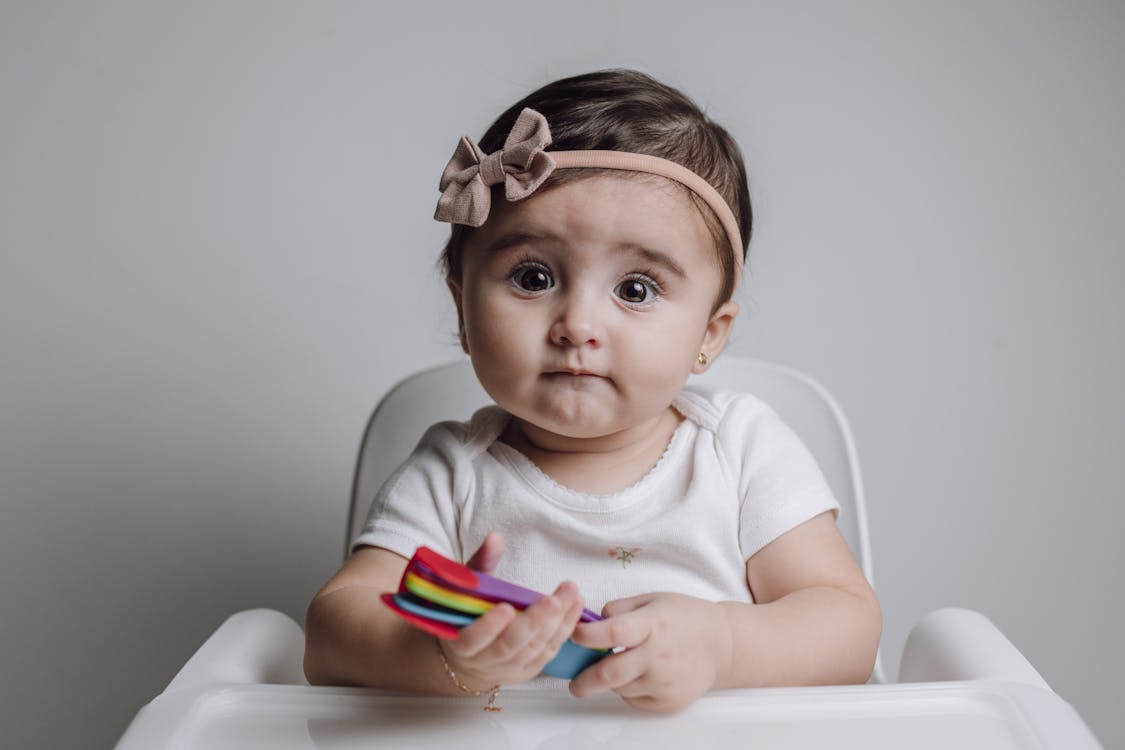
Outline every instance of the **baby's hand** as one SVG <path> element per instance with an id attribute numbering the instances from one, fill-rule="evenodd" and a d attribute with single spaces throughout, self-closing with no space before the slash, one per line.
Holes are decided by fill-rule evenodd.
<path id="1" fill-rule="evenodd" d="M 585 605 L 576 587 L 572 582 L 563 582 L 552 595 L 543 597 L 520 613 L 508 603 L 501 603 L 461 630 L 456 641 L 439 641 L 447 660 L 462 682 L 472 689 L 487 690 L 494 686 L 524 682 L 538 675 L 573 632 Z M 469 562 L 469 567 L 489 573 L 496 568 L 503 551 L 503 541 L 498 533 L 489 534 Z"/>
<path id="2" fill-rule="evenodd" d="M 624 651 L 612 655 L 589 667 L 570 683 L 570 692 L 579 697 L 613 689 L 631 706 L 651 711 L 668 712 L 684 708 L 716 685 L 730 667 L 733 646 L 731 633 L 724 610 L 719 604 L 679 594 L 656 593 L 609 602 L 603 612 L 607 619 L 600 622 L 579 624 L 573 635 L 575 642 L 591 648 L 626 647 Z"/>

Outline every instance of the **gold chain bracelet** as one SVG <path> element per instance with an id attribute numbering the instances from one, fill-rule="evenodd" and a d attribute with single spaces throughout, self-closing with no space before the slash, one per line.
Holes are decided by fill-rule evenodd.
<path id="1" fill-rule="evenodd" d="M 495 705 L 501 686 L 499 684 L 494 686 L 487 690 L 482 691 L 472 689 L 461 682 L 451 667 L 438 640 L 434 640 L 445 671 L 452 682 L 461 692 L 475 697 L 488 696 L 488 701 L 482 710 L 490 712 L 498 712 L 503 710 L 502 707 Z"/>

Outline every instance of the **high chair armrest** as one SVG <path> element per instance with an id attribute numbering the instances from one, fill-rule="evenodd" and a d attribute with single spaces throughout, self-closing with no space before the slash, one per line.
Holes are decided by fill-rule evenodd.
<path id="1" fill-rule="evenodd" d="M 304 635 L 302 629 L 292 618 L 278 611 L 266 609 L 240 611 L 228 618 L 198 649 L 170 682 L 165 692 L 216 684 L 307 684 L 303 672 Z"/>
<path id="2" fill-rule="evenodd" d="M 1048 684 L 1023 655 L 991 621 L 976 611 L 958 608 L 943 608 L 930 613 L 921 619 L 907 638 L 900 665 L 899 682 L 995 680 L 1022 683 L 1050 690 Z"/>

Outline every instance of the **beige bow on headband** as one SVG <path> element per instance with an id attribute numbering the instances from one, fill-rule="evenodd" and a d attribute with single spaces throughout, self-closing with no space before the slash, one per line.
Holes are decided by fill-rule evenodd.
<path id="1" fill-rule="evenodd" d="M 452 158 L 446 166 L 439 184 L 441 192 L 434 218 L 443 222 L 479 227 L 487 220 L 491 206 L 491 186 L 504 183 L 506 200 L 519 201 L 533 194 L 556 169 L 611 169 L 654 174 L 680 183 L 701 198 L 717 216 L 727 236 L 735 263 L 735 275 L 739 275 L 744 259 L 744 249 L 737 220 L 722 195 L 702 177 L 678 163 L 653 155 L 611 150 L 544 151 L 552 141 L 548 123 L 544 115 L 525 107 L 518 117 L 501 150 L 487 156 L 469 137 L 462 137 Z"/>
<path id="2" fill-rule="evenodd" d="M 467 136 L 461 138 L 453 156 L 443 172 L 439 185 L 441 192 L 434 218 L 439 221 L 479 227 L 487 220 L 491 206 L 491 186 L 504 183 L 506 200 L 518 201 L 532 194 L 549 176 L 555 168 L 555 161 L 543 149 L 552 142 L 548 123 L 543 115 L 526 107 L 518 117 L 501 150 L 487 155 Z"/>

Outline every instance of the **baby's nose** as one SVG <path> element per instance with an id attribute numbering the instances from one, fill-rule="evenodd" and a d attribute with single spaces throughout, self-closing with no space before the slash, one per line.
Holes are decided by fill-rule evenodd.
<path id="1" fill-rule="evenodd" d="M 575 295 L 563 304 L 551 328 L 551 340 L 556 344 L 562 346 L 600 346 L 604 339 L 604 326 L 595 302 L 584 296 Z"/>

